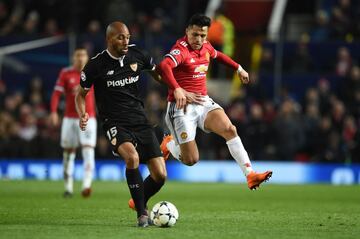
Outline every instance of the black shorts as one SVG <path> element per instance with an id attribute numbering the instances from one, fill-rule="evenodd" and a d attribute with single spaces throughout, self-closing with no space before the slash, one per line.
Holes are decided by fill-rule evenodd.
<path id="1" fill-rule="evenodd" d="M 103 128 L 110 143 L 114 154 L 118 156 L 117 150 L 120 145 L 125 142 L 131 142 L 135 147 L 139 155 L 140 163 L 146 163 L 150 159 L 163 156 L 160 150 L 160 146 L 153 129 L 151 126 L 133 127 L 125 127 L 120 125 L 115 122 L 107 122 L 103 124 Z"/>

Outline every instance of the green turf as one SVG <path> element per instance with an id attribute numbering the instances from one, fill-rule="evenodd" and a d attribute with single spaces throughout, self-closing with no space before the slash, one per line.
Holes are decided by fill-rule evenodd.
<path id="1" fill-rule="evenodd" d="M 328 186 L 324 185 L 296 186 L 264 185 L 260 191 L 251 192 L 244 185 L 232 184 L 201 184 L 168 182 L 161 192 L 150 201 L 151 205 L 161 200 L 168 200 L 176 205 L 180 214 L 180 219 L 174 228 L 135 228 L 135 213 L 126 208 L 129 195 L 126 184 L 111 182 L 95 182 L 93 196 L 89 199 L 81 198 L 78 191 L 81 184 L 76 184 L 77 194 L 71 199 L 65 199 L 61 198 L 62 188 L 62 182 L 34 181 L 0 181 L 0 239 L 11 238 L 82 238 L 86 239 L 95 238 L 164 238 L 168 239 L 175 238 L 187 239 L 198 238 L 309 238 L 359 238 L 360 232 L 360 194 L 358 186 Z"/>

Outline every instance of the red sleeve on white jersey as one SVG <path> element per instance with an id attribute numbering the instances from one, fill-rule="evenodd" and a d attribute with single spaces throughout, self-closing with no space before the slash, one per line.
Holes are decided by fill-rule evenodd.
<path id="1" fill-rule="evenodd" d="M 61 95 L 64 91 L 65 83 L 64 76 L 65 74 L 63 69 L 60 73 L 55 85 L 54 90 L 51 97 L 50 106 L 50 111 L 52 112 L 56 112 Z"/>
<path id="2" fill-rule="evenodd" d="M 178 42 L 174 45 L 169 53 L 165 55 L 165 57 L 169 57 L 175 63 L 175 67 L 176 67 L 182 63 L 186 57 L 188 53 L 187 47 L 188 43 L 184 40 Z"/>
<path id="3" fill-rule="evenodd" d="M 65 84 L 65 70 L 61 70 L 61 72 L 60 72 L 54 88 L 54 91 L 57 91 L 64 92 Z"/>

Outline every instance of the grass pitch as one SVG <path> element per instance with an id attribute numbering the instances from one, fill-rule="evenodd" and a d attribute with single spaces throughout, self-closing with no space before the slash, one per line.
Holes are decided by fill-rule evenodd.
<path id="1" fill-rule="evenodd" d="M 86 239 L 99 238 L 144 238 L 165 239 L 215 238 L 219 239 L 228 238 L 327 238 L 357 238 L 360 234 L 360 192 L 358 186 L 303 185 L 299 186 L 265 185 L 258 191 L 249 191 L 244 184 L 208 184 L 167 182 L 162 191 L 149 202 L 151 206 L 162 200 L 170 201 L 176 205 L 180 214 L 180 218 L 174 228 L 159 228 L 155 227 L 143 228 L 135 228 L 136 218 L 135 213 L 127 207 L 129 193 L 125 182 L 95 182 L 93 188 L 94 192 L 91 198 L 83 199 L 80 195 L 80 184 L 76 183 L 76 192 L 73 198 L 69 199 L 62 198 L 63 187 L 61 182 L 38 181 L 0 181 L 0 238 L 38 238 L 82 238 Z"/>

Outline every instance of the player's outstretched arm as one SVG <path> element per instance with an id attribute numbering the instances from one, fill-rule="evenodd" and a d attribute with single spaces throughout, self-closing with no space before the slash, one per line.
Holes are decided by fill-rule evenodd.
<path id="1" fill-rule="evenodd" d="M 242 68 L 240 64 L 237 63 L 228 56 L 225 54 L 219 51 L 217 51 L 217 55 L 216 59 L 223 64 L 228 66 L 237 71 L 237 73 L 239 76 L 241 81 L 245 84 L 249 83 L 249 76 L 247 72 Z"/>
<path id="2" fill-rule="evenodd" d="M 86 130 L 86 128 L 89 117 L 88 113 L 86 111 L 86 103 L 85 98 L 89 90 L 86 90 L 80 86 L 79 85 L 77 93 L 75 97 L 75 101 L 76 109 L 80 119 L 79 124 L 80 127 L 82 131 Z"/>

